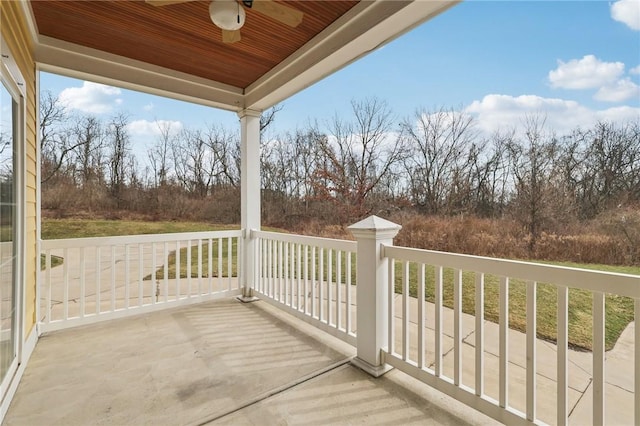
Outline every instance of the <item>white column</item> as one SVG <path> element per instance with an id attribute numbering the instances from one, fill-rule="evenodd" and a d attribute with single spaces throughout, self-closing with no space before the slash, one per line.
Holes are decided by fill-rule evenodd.
<path id="1" fill-rule="evenodd" d="M 250 301 L 255 300 L 253 293 L 256 269 L 256 261 L 255 257 L 256 251 L 255 242 L 251 237 L 251 230 L 259 230 L 261 225 L 261 190 L 260 167 L 260 123 L 261 111 L 243 110 L 239 114 L 241 125 L 241 225 L 243 233 L 242 276 L 242 301 Z"/>
<path id="2" fill-rule="evenodd" d="M 393 245 L 393 240 L 402 226 L 375 216 L 371 216 L 348 227 L 357 240 L 357 357 L 353 359 L 352 363 L 377 378 L 392 368 L 382 362 L 381 349 L 386 348 L 388 344 L 389 311 L 388 306 L 388 286 L 394 284 L 388 282 L 388 259 L 382 257 L 382 245 Z"/>

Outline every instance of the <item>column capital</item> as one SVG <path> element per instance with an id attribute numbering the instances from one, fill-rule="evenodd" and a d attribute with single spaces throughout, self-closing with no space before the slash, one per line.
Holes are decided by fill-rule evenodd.
<path id="1" fill-rule="evenodd" d="M 238 117 L 241 119 L 248 116 L 249 117 L 257 117 L 257 118 L 261 117 L 262 113 L 262 111 L 249 109 L 244 109 L 237 112 Z"/>

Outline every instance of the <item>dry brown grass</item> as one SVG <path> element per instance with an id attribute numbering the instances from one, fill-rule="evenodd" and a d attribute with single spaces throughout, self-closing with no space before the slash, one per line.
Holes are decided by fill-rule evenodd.
<path id="1" fill-rule="evenodd" d="M 632 239 L 625 236 L 637 231 L 633 229 L 626 229 L 626 234 L 613 232 L 604 225 L 593 222 L 571 228 L 572 234 L 548 233 L 544 232 L 540 235 L 533 251 L 529 249 L 530 236 L 516 221 L 508 219 L 486 219 L 469 216 L 461 217 L 445 217 L 402 214 L 388 219 L 402 225 L 402 229 L 394 241 L 396 245 L 433 250 L 502 258 L 616 265 L 639 265 L 640 251 Z M 333 238 L 354 239 L 347 228 L 337 225 L 326 225 L 319 221 L 309 221 L 301 225 L 290 227 L 290 231 L 303 234 Z"/>

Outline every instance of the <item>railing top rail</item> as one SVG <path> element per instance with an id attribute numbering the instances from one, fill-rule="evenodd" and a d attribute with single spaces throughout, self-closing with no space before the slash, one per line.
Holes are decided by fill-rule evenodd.
<path id="1" fill-rule="evenodd" d="M 252 230 L 251 233 L 252 237 L 257 238 L 271 239 L 272 240 L 314 246 L 329 249 L 354 252 L 357 250 L 357 243 L 354 241 L 335 239 L 288 234 L 264 231 Z"/>
<path id="2" fill-rule="evenodd" d="M 537 282 L 601 292 L 636 298 L 640 298 L 640 276 L 636 275 L 581 269 L 577 268 L 485 257 L 462 254 L 458 254 L 411 248 L 385 245 L 383 253 L 385 257 L 408 261 L 459 269 Z"/>
<path id="3" fill-rule="evenodd" d="M 173 242 L 189 240 L 210 239 L 237 237 L 242 237 L 242 230 L 225 230 L 223 231 L 210 231 L 179 233 L 152 234 L 102 237 L 64 239 L 42 240 L 41 243 L 42 250 L 53 249 L 107 246 L 146 243 L 152 243 Z"/>

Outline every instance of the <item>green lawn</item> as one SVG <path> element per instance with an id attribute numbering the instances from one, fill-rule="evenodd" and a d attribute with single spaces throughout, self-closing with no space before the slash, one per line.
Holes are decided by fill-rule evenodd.
<path id="1" fill-rule="evenodd" d="M 227 278 L 229 271 L 229 259 L 228 254 L 229 240 L 226 238 L 221 240 L 221 254 L 218 240 L 214 240 L 211 247 L 212 257 L 212 276 L 219 277 L 222 270 L 222 276 Z M 191 249 L 190 275 L 193 279 L 198 277 L 199 252 L 199 246 L 192 246 Z M 180 278 L 188 278 L 189 262 L 188 250 L 187 247 L 180 249 Z M 167 267 L 167 275 L 169 279 L 173 279 L 177 277 L 177 260 L 176 251 L 172 251 L 169 255 Z M 203 241 L 202 248 L 202 276 L 205 277 L 209 276 L 209 246 L 207 241 Z M 231 245 L 231 276 L 237 277 L 237 239 L 233 238 Z M 156 274 L 156 279 L 164 279 L 164 266 L 157 269 Z M 150 275 L 143 278 L 146 280 L 152 279 Z"/>
<path id="2" fill-rule="evenodd" d="M 63 258 L 58 256 L 52 255 L 51 258 L 51 267 L 53 268 L 60 265 L 64 263 L 64 259 Z M 41 254 L 40 259 L 40 267 L 41 271 L 46 269 L 46 256 L 43 254 Z"/>
<path id="3" fill-rule="evenodd" d="M 42 239 L 82 238 L 146 234 L 175 233 L 226 230 L 238 229 L 238 225 L 221 225 L 199 222 L 150 222 L 115 220 L 64 219 L 42 219 Z M 59 266 L 65 261 L 62 257 L 52 256 L 51 262 L 53 267 Z M 41 270 L 45 269 L 45 256 L 41 254 Z"/>
<path id="4" fill-rule="evenodd" d="M 42 223 L 42 239 L 49 239 L 80 238 L 131 235 L 210 231 L 239 229 L 239 225 L 222 225 L 199 222 L 150 222 L 115 220 L 60 219 L 44 219 Z"/>
<path id="5" fill-rule="evenodd" d="M 569 323 L 569 343 L 573 348 L 592 349 L 592 297 L 589 291 L 570 288 L 568 309 Z M 632 299 L 613 295 L 607 295 L 605 304 L 606 308 L 606 317 L 605 342 L 607 351 L 612 348 L 626 326 L 633 320 L 634 308 Z M 540 283 L 537 287 L 537 334 L 539 338 L 555 341 L 557 337 L 556 329 L 557 325 L 557 298 L 556 287 L 550 284 Z M 526 328 L 526 282 L 512 279 L 509 284 L 509 327 L 524 332 Z M 484 297 L 485 309 L 485 319 L 498 323 L 499 313 L 499 276 L 485 275 Z M 463 272 L 462 289 L 462 298 L 463 312 L 475 315 L 475 272 Z M 640 267 L 621 267 L 602 265 L 550 262 L 544 262 L 555 265 L 640 275 Z M 454 273 L 452 269 L 445 268 L 443 272 L 443 304 L 449 308 L 453 308 L 453 293 Z M 435 267 L 428 266 L 425 271 L 425 299 L 430 302 L 434 302 Z M 409 272 L 410 282 L 410 295 L 415 297 L 417 293 L 417 265 L 410 264 Z M 402 264 L 397 261 L 395 269 L 395 291 L 402 294 Z"/>

